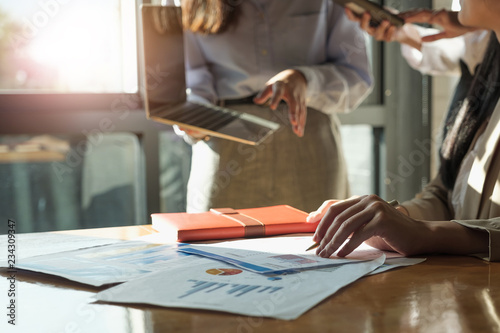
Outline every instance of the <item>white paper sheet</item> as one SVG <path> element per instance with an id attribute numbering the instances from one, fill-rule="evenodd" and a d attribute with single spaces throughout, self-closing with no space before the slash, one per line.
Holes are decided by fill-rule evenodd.
<path id="1" fill-rule="evenodd" d="M 44 233 L 42 237 L 33 237 L 37 234 L 21 234 L 18 240 L 19 246 L 22 250 L 16 263 L 16 268 L 56 275 L 70 280 L 95 286 L 99 286 L 127 281 L 152 272 L 159 271 L 167 267 L 175 267 L 175 262 L 184 260 L 187 256 L 177 252 L 177 248 L 183 244 L 165 242 L 155 234 L 141 237 L 132 241 L 126 241 L 60 234 Z M 303 254 L 305 248 L 310 245 L 312 236 L 289 236 L 240 240 L 222 242 L 210 245 L 216 245 L 222 248 L 257 249 L 278 254 Z M 397 267 L 411 265 L 421 262 L 422 259 L 399 258 L 396 262 L 388 260 L 374 272 L 381 272 Z M 383 252 L 363 244 L 353 256 L 358 259 L 362 258 L 366 260 L 376 258 Z M 42 255 L 26 258 L 27 255 L 36 253 Z M 0 267 L 8 267 L 6 262 L 0 262 Z M 56 250 L 69 250 L 75 250 L 53 253 Z M 317 258 L 312 250 L 308 255 Z M 396 254 L 386 253 L 387 258 Z M 54 242 L 50 246 L 44 246 L 48 242 Z M 105 244 L 113 241 L 115 244 Z M 87 245 L 94 247 L 83 248 Z"/>
<path id="2" fill-rule="evenodd" d="M 192 261 L 197 257 L 191 256 L 160 272 L 152 273 L 98 293 L 95 299 L 108 302 L 149 304 L 168 307 L 193 308 L 221 311 L 251 316 L 269 317 L 287 320 L 295 319 L 317 304 L 343 287 L 364 276 L 383 264 L 386 256 L 382 255 L 373 260 L 331 267 L 318 270 L 310 270 L 297 273 L 272 277 L 250 272 L 229 264 L 199 257 L 198 262 Z"/>
<path id="3" fill-rule="evenodd" d="M 313 269 L 368 260 L 372 260 L 381 256 L 384 252 L 364 244 L 357 249 L 351 254 L 344 258 L 333 256 L 329 258 L 322 258 L 316 255 L 314 250 L 305 251 L 312 243 L 312 236 L 289 236 L 271 237 L 221 242 L 214 244 L 206 244 L 190 245 L 179 248 L 179 251 L 203 256 L 217 260 L 223 261 L 256 273 L 269 274 L 278 274 L 309 269 Z M 401 257 L 399 254 L 391 253 L 384 253 L 389 257 Z"/>
<path id="4" fill-rule="evenodd" d="M 96 286 L 127 281 L 142 275 L 163 269 L 173 261 L 181 260 L 189 255 L 177 252 L 178 244 L 157 244 L 140 241 L 124 241 L 118 243 L 77 250 L 61 252 L 53 254 L 37 256 L 23 259 L 17 264 L 16 268 L 60 276 L 73 281 Z M 0 267 L 7 267 L 5 263 L 1 262 Z"/>
<path id="5" fill-rule="evenodd" d="M 425 261 L 427 259 L 425 258 L 410 258 L 403 257 L 399 258 L 386 258 L 386 260 L 383 265 L 377 268 L 377 269 L 370 273 L 370 275 L 373 275 L 387 271 L 395 268 L 409 266 L 413 265 L 418 264 Z"/>
<path id="6" fill-rule="evenodd" d="M 21 260 L 34 256 L 51 254 L 66 251 L 122 242 L 123 240 L 98 237 L 76 235 L 61 233 L 44 232 L 42 233 L 15 234 L 16 254 L 16 259 Z M 8 242 L 8 238 L 7 235 L 0 235 L 0 257 L 0 261 L 6 261 L 8 252 L 6 251 Z"/>

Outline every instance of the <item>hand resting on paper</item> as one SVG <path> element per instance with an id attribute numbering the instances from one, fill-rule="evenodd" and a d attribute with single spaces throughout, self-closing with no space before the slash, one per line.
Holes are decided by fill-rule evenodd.
<path id="1" fill-rule="evenodd" d="M 413 219 L 406 214 L 406 210 L 402 206 L 394 207 L 376 195 L 368 195 L 341 201 L 335 200 L 326 201 L 318 210 L 310 214 L 308 221 L 312 223 L 321 220 L 313 237 L 313 242 L 321 242 L 315 253 L 322 257 L 328 258 L 338 250 L 337 256 L 342 257 L 347 255 L 364 242 L 378 249 L 397 252 L 405 256 L 433 253 L 464 254 L 487 252 L 488 236 L 485 232 L 464 227 L 457 223 L 450 221 L 422 221 Z M 341 249 L 340 246 L 350 237 L 348 241 Z"/>

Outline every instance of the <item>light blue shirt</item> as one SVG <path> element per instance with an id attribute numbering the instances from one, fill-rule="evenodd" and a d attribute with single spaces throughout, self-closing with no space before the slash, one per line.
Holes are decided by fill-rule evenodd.
<path id="1" fill-rule="evenodd" d="M 307 95 L 307 106 L 331 114 L 335 112 L 347 112 L 357 107 L 370 91 L 373 80 L 367 54 L 365 33 L 360 29 L 358 24 L 347 19 L 342 8 L 328 0 L 240 0 L 241 13 L 236 24 L 223 33 L 214 35 L 204 35 L 185 32 L 187 83 L 191 99 L 199 99 L 214 103 L 221 99 L 236 99 L 253 95 L 262 89 L 267 81 L 282 70 L 293 68 L 300 70 L 305 76 L 308 84 Z"/>

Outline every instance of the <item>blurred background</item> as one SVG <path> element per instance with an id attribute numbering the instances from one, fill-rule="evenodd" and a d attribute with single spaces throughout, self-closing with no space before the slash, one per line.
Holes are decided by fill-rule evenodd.
<path id="1" fill-rule="evenodd" d="M 141 96 L 142 78 L 140 24 L 140 5 L 149 1 L 121 0 L 0 0 L 0 234 L 6 233 L 8 218 L 16 221 L 17 232 L 47 231 L 150 223 L 150 214 L 160 212 L 181 212 L 185 210 L 185 190 L 190 164 L 190 147 L 174 134 L 170 126 L 154 123 L 146 119 Z M 368 39 L 376 85 L 372 93 L 359 109 L 347 115 L 341 115 L 343 140 L 349 171 L 352 194 L 376 193 L 387 199 L 397 198 L 401 201 L 411 198 L 435 173 L 435 143 L 430 138 L 439 131 L 439 126 L 457 78 L 424 76 L 410 68 L 401 56 L 399 45 L 395 43 L 384 44 Z M 444 0 L 375 1 L 400 10 L 420 7 L 449 8 L 454 4 Z"/>

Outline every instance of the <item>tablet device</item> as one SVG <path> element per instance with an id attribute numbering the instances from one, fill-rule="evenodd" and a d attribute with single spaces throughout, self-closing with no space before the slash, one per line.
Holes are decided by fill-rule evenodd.
<path id="1" fill-rule="evenodd" d="M 402 26 L 405 22 L 402 18 L 390 12 L 378 4 L 368 0 L 333 0 L 338 4 L 348 8 L 356 15 L 360 16 L 366 11 L 370 13 L 371 17 L 371 24 L 374 26 L 378 26 L 383 20 L 387 20 L 393 25 L 397 27 Z"/>

